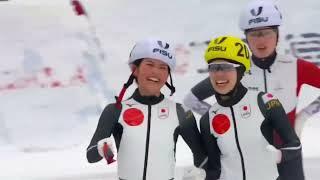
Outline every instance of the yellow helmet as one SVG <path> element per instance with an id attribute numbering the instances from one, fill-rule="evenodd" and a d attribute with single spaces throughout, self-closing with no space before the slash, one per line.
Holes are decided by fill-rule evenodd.
<path id="1" fill-rule="evenodd" d="M 220 36 L 220 37 L 213 39 L 209 44 L 206 50 L 204 55 L 205 59 L 208 64 L 216 60 L 222 59 L 239 64 L 243 65 L 245 67 L 245 71 L 248 72 L 250 69 L 250 54 L 249 49 L 248 49 L 246 44 L 239 38 L 231 36 Z"/>

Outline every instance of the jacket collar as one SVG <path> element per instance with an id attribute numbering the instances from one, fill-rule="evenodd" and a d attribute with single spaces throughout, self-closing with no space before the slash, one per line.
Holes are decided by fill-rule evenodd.
<path id="1" fill-rule="evenodd" d="M 142 104 L 148 105 L 152 105 L 160 103 L 164 98 L 164 96 L 161 92 L 159 97 L 155 96 L 142 96 L 139 91 L 138 88 L 134 91 L 134 92 L 131 97 L 132 98 L 138 102 Z"/>

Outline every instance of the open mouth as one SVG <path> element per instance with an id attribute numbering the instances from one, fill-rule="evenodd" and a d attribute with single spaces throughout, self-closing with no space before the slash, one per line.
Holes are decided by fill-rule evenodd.
<path id="1" fill-rule="evenodd" d="M 223 86 L 229 83 L 229 80 L 217 80 L 216 82 L 217 86 Z"/>
<path id="2" fill-rule="evenodd" d="M 158 83 L 160 80 L 157 78 L 153 77 L 149 77 L 148 79 L 147 77 L 147 80 L 153 82 Z"/>
<path id="3" fill-rule="evenodd" d="M 262 51 L 267 49 L 267 47 L 265 46 L 260 46 L 262 47 L 258 47 L 257 49 Z"/>

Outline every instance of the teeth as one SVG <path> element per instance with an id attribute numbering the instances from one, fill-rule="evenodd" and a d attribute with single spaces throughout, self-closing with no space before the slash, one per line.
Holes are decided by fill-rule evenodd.
<path id="1" fill-rule="evenodd" d="M 220 80 L 215 82 L 218 84 L 223 84 L 229 82 L 226 80 Z"/>
<path id="2" fill-rule="evenodd" d="M 159 82 L 160 80 L 156 78 L 152 77 L 150 77 L 147 79 L 155 82 Z"/>

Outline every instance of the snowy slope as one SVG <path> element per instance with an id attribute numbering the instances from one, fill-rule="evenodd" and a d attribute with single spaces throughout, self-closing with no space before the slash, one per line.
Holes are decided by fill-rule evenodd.
<path id="1" fill-rule="evenodd" d="M 202 41 L 215 36 L 226 34 L 242 35 L 237 25 L 238 16 L 240 9 L 248 0 L 227 0 L 223 1 L 201 0 L 164 0 L 160 1 L 150 0 L 131 1 L 127 0 L 110 1 L 94 0 L 82 0 L 90 16 L 90 19 L 102 44 L 102 50 L 108 57 L 102 61 L 97 55 L 92 41 L 92 37 L 86 18 L 75 16 L 67 0 L 14 0 L 0 3 L 0 22 L 5 25 L 0 29 L 1 37 L 0 49 L 2 57 L 0 69 L 0 88 L 13 82 L 20 85 L 16 90 L 0 90 L 0 179 L 115 179 L 116 164 L 107 167 L 103 161 L 95 164 L 87 164 L 85 157 L 85 150 L 97 123 L 98 116 L 103 105 L 113 100 L 112 97 L 117 94 L 130 73 L 126 63 L 131 48 L 136 40 L 151 36 L 161 37 L 170 40 L 176 45 L 178 54 L 178 71 L 174 73 L 174 81 L 178 92 L 172 98 L 180 102 L 189 89 L 207 74 L 196 74 L 196 69 L 203 67 L 202 53 L 204 46 L 193 48 L 186 46 L 191 41 Z M 320 16 L 320 2 L 316 0 L 296 1 L 282 0 L 278 2 L 285 18 L 282 33 L 320 32 L 320 22 L 312 20 Z M 304 144 L 306 160 L 305 165 L 308 179 L 319 176 L 320 158 L 320 150 L 313 147 L 313 141 L 319 134 L 320 123 L 315 123 L 316 117 L 313 122 L 308 123 L 302 140 Z M 177 150 L 177 163 L 179 167 L 191 165 L 190 152 L 180 140 Z M 78 79 L 77 83 L 70 83 L 73 78 L 80 74 L 87 80 Z M 64 86 L 53 88 L 49 85 L 58 80 Z M 46 67 L 50 67 L 54 73 L 46 77 Z M 40 78 L 37 82 L 25 82 L 30 77 Z M 127 95 L 135 89 L 131 86 Z M 103 84 L 103 87 L 96 87 L 95 84 Z M 165 95 L 170 93 L 164 89 Z M 101 93 L 101 89 L 108 93 Z"/>

